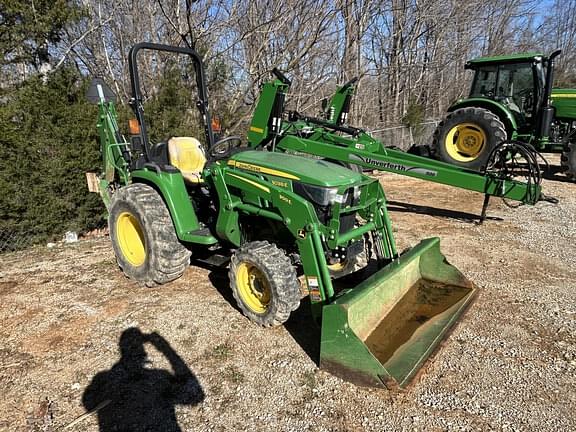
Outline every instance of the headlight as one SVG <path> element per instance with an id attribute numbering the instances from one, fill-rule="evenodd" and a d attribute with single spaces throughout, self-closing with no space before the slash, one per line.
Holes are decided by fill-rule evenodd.
<path id="1" fill-rule="evenodd" d="M 344 196 L 338 194 L 338 188 L 328 188 L 293 182 L 293 191 L 310 201 L 320 206 L 324 207 L 336 203 L 344 203 Z"/>

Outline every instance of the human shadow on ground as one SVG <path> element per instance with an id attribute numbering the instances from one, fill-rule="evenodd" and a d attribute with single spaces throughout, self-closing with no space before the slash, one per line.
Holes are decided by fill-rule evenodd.
<path id="1" fill-rule="evenodd" d="M 87 411 L 97 411 L 100 432 L 110 432 L 114 431 L 131 432 L 144 431 L 181 432 L 175 413 L 175 405 L 196 405 L 204 399 L 204 393 L 198 380 L 186 364 L 163 337 L 156 333 L 144 334 L 137 328 L 127 328 L 120 337 L 119 343 L 121 358 L 111 369 L 97 373 L 83 394 L 82 402 Z M 146 343 L 160 352 L 170 363 L 173 372 L 162 369 L 154 369 L 145 367 L 149 362 L 145 347 Z"/>
<path id="2" fill-rule="evenodd" d="M 411 213 L 427 215 L 444 218 L 454 219 L 469 223 L 478 223 L 480 217 L 481 209 L 479 208 L 478 214 L 476 214 L 460 211 L 413 204 L 405 203 L 397 201 L 387 201 L 387 208 L 390 212 Z M 488 215 L 485 220 L 503 221 L 503 218 Z"/>

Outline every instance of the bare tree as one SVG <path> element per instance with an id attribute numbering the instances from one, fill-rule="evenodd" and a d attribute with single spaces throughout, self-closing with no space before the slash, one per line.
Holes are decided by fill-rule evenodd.
<path id="1" fill-rule="evenodd" d="M 128 100 L 130 93 L 126 58 L 130 46 L 143 40 L 192 47 L 201 54 L 207 65 L 213 111 L 224 120 L 229 130 L 242 132 L 251 114 L 262 82 L 271 78 L 270 70 L 279 66 L 293 81 L 288 101 L 291 110 L 316 111 L 321 99 L 330 95 L 337 85 L 356 76 L 361 78 L 352 112 L 353 122 L 373 128 L 397 125 L 408 113 L 421 112 L 422 117 L 439 118 L 451 102 L 467 92 L 469 75 L 463 67 L 467 59 L 481 55 L 507 53 L 519 50 L 550 50 L 557 46 L 564 49 L 564 56 L 559 59 L 559 81 L 564 82 L 574 81 L 576 32 L 576 0 L 555 1 L 545 17 L 535 0 L 463 0 L 448 2 L 441 0 L 340 0 L 321 2 L 314 0 L 243 0 L 232 2 L 225 0 L 203 0 L 193 3 L 188 0 L 82 0 L 88 17 L 67 29 L 67 35 L 57 51 L 57 67 L 68 61 L 75 62 L 80 71 L 103 77 L 113 85 L 123 100 Z M 159 80 L 170 66 L 162 54 L 154 54 L 142 59 L 141 67 L 145 93 L 149 98 L 157 93 Z"/>

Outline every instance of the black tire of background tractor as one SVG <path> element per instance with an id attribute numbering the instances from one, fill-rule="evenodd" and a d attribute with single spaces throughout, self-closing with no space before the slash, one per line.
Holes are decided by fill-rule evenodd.
<path id="1" fill-rule="evenodd" d="M 415 145 L 410 147 L 407 151 L 408 154 L 411 154 L 427 158 L 431 158 L 433 156 L 431 147 L 428 145 L 419 145 L 417 146 Z"/>
<path id="2" fill-rule="evenodd" d="M 456 110 L 450 114 L 439 124 L 434 133 L 433 144 L 433 148 L 436 157 L 442 161 L 473 170 L 480 171 L 485 167 L 488 158 L 492 150 L 499 144 L 507 139 L 507 134 L 504 125 L 496 115 L 486 109 L 478 108 L 465 108 Z M 466 162 L 454 159 L 448 152 L 445 145 L 447 135 L 451 129 L 458 125 L 465 123 L 472 123 L 479 127 L 483 131 L 486 138 L 485 142 L 480 154 L 475 159 Z"/>
<path id="3" fill-rule="evenodd" d="M 297 309 L 300 304 L 300 286 L 295 269 L 285 253 L 275 245 L 265 241 L 256 241 L 243 244 L 232 256 L 230 264 L 229 273 L 230 284 L 234 298 L 242 311 L 250 320 L 259 325 L 267 327 L 280 325 L 288 319 L 291 312 Z M 267 306 L 263 312 L 257 313 L 245 302 L 238 281 L 238 271 L 243 263 L 257 269 L 264 277 L 268 284 L 270 297 Z"/>
<path id="4" fill-rule="evenodd" d="M 561 163 L 564 173 L 567 177 L 573 181 L 576 181 L 576 142 L 568 145 L 567 151 L 563 152 L 561 158 Z"/>
<path id="5" fill-rule="evenodd" d="M 345 276 L 362 269 L 368 265 L 369 261 L 366 241 L 364 238 L 360 240 L 362 243 L 362 252 L 359 253 L 349 258 L 348 257 L 342 262 L 338 264 L 328 265 L 329 273 L 332 279 L 338 279 Z"/>
<path id="6" fill-rule="evenodd" d="M 191 253 L 179 241 L 176 235 L 171 217 L 165 204 L 160 196 L 152 187 L 142 184 L 133 184 L 128 186 L 120 188 L 112 197 L 108 221 L 110 230 L 110 236 L 119 266 L 128 277 L 144 284 L 149 287 L 166 283 L 180 277 L 189 265 Z M 135 217 L 140 226 L 145 246 L 145 258 L 143 264 L 136 266 L 130 263 L 123 253 L 119 244 L 117 223 L 119 216 L 128 213 Z"/>

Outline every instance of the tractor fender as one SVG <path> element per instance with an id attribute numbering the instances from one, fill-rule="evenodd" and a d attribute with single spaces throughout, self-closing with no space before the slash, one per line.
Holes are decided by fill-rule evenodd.
<path id="1" fill-rule="evenodd" d="M 501 104 L 493 100 L 482 98 L 471 98 L 458 101 L 449 107 L 447 111 L 452 112 L 459 109 L 472 107 L 485 109 L 495 114 L 504 124 L 509 138 L 511 138 L 517 133 L 518 129 L 517 123 L 511 111 Z"/>
<path id="2" fill-rule="evenodd" d="M 180 172 L 172 172 L 154 171 L 144 169 L 140 170 L 136 170 L 131 173 L 132 181 L 148 184 L 158 192 L 164 201 L 168 209 L 173 222 L 176 233 L 179 239 L 186 239 L 186 234 L 198 230 L 200 226 L 194 209 L 190 201 L 184 182 L 183 178 Z"/>

